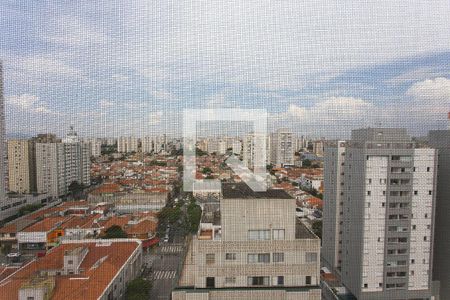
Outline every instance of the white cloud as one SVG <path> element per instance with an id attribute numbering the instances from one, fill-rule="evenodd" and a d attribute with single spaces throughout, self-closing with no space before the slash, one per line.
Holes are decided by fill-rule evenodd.
<path id="1" fill-rule="evenodd" d="M 59 115 L 60 113 L 52 110 L 35 95 L 29 94 L 22 94 L 20 95 L 14 95 L 6 97 L 6 102 L 14 108 L 20 109 L 20 111 L 32 113 L 42 114 L 46 114 Z"/>
<path id="2" fill-rule="evenodd" d="M 442 77 L 440 77 L 433 79 L 428 79 L 414 84 L 407 90 L 406 95 L 411 97 L 415 100 L 424 104 L 441 105 L 450 104 L 450 79 Z M 447 105 L 447 111 L 449 108 Z"/>
<path id="3" fill-rule="evenodd" d="M 10 96 L 6 98 L 8 104 L 10 104 L 24 110 L 31 108 L 33 105 L 39 101 L 39 98 L 35 95 L 27 94 L 23 94 L 21 95 L 16 95 Z"/>
<path id="4" fill-rule="evenodd" d="M 299 118 L 304 118 L 307 116 L 308 112 L 308 111 L 306 108 L 298 106 L 294 104 L 291 104 L 289 107 L 288 112 L 291 116 Z"/>
<path id="5" fill-rule="evenodd" d="M 410 83 L 424 80 L 432 78 L 441 77 L 449 74 L 450 71 L 446 70 L 442 70 L 442 68 L 432 67 L 421 67 L 404 73 L 388 80 L 385 82 L 392 84 L 399 84 Z"/>

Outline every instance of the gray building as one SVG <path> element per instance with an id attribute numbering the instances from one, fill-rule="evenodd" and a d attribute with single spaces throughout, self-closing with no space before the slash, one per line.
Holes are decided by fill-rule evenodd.
<path id="1" fill-rule="evenodd" d="M 450 130 L 439 130 L 429 132 L 429 141 L 430 145 L 438 150 L 439 159 L 438 164 L 436 212 L 436 218 L 434 254 L 433 279 L 440 281 L 440 296 L 450 295 L 450 257 L 449 253 L 450 245 L 450 236 L 449 232 L 450 224 L 450 141 Z"/>
<path id="2" fill-rule="evenodd" d="M 339 276 L 344 286 L 359 299 L 429 299 L 432 295 L 432 286 L 433 230 L 434 226 L 437 153 L 435 149 L 427 148 L 418 148 L 404 129 L 370 128 L 352 131 L 352 139 L 346 143 L 338 142 L 327 146 L 325 150 L 325 169 L 324 182 L 325 186 L 324 215 L 323 264 Z"/>
<path id="3" fill-rule="evenodd" d="M 5 184 L 6 164 L 5 160 L 6 154 L 5 131 L 5 117 L 4 106 L 3 83 L 3 78 L 2 63 L 0 60 L 0 203 L 4 202 L 6 195 Z"/>

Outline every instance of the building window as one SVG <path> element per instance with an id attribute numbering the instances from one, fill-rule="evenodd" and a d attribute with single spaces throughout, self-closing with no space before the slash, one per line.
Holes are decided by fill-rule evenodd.
<path id="1" fill-rule="evenodd" d="M 305 284 L 307 285 L 311 285 L 312 279 L 312 277 L 310 276 L 306 276 L 305 280 Z"/>
<path id="2" fill-rule="evenodd" d="M 280 262 L 284 262 L 284 253 L 273 253 L 273 262 L 276 263 Z"/>
<path id="3" fill-rule="evenodd" d="M 206 288 L 215 288 L 215 277 L 206 277 Z"/>
<path id="4" fill-rule="evenodd" d="M 235 284 L 236 282 L 236 277 L 225 277 L 225 284 Z"/>
<path id="5" fill-rule="evenodd" d="M 281 285 L 280 286 L 284 285 L 284 276 L 277 276 L 277 285 Z"/>
<path id="6" fill-rule="evenodd" d="M 270 254 L 268 253 L 262 253 L 258 254 L 248 254 L 248 263 L 270 263 Z"/>
<path id="7" fill-rule="evenodd" d="M 72 265 L 73 264 L 73 260 L 68 260 L 68 264 Z"/>
<path id="8" fill-rule="evenodd" d="M 317 253 L 315 252 L 306 252 L 305 259 L 306 263 L 318 262 L 317 261 Z"/>
<path id="9" fill-rule="evenodd" d="M 267 276 L 261 276 L 257 277 L 248 277 L 248 286 L 269 286 L 269 277 Z"/>
<path id="10" fill-rule="evenodd" d="M 236 260 L 236 253 L 226 253 L 225 258 L 227 260 Z"/>
<path id="11" fill-rule="evenodd" d="M 249 230 L 248 233 L 248 239 L 251 240 L 270 240 L 270 230 Z"/>
<path id="12" fill-rule="evenodd" d="M 273 239 L 276 240 L 284 240 L 285 238 L 285 230 L 283 229 L 274 229 L 273 232 Z"/>
<path id="13" fill-rule="evenodd" d="M 214 264 L 215 262 L 215 254 L 206 254 L 206 264 L 209 265 Z"/>

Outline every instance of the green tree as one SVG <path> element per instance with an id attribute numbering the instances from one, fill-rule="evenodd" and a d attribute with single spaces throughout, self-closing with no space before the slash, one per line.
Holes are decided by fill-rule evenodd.
<path id="1" fill-rule="evenodd" d="M 80 195 L 83 191 L 84 190 L 84 186 L 76 181 L 72 181 L 68 188 L 68 189 L 72 196 L 75 198 Z"/>
<path id="2" fill-rule="evenodd" d="M 311 160 L 307 159 L 306 159 L 302 161 L 302 166 L 305 167 L 311 167 Z"/>
<path id="3" fill-rule="evenodd" d="M 126 232 L 118 225 L 112 225 L 112 226 L 107 229 L 106 229 L 103 239 L 111 239 L 122 238 L 126 238 L 128 237 Z"/>
<path id="4" fill-rule="evenodd" d="M 192 234 L 193 233 L 197 232 L 201 217 L 202 211 L 201 212 L 201 207 L 195 203 L 195 200 L 192 200 L 189 204 L 187 208 L 187 215 L 189 226 L 189 230 Z"/>
<path id="5" fill-rule="evenodd" d="M 142 277 L 138 277 L 127 284 L 127 286 L 125 294 L 125 299 L 128 300 L 137 300 L 148 299 L 150 295 L 150 291 L 152 287 L 152 284 L 148 281 L 144 280 Z"/>
<path id="6" fill-rule="evenodd" d="M 202 173 L 205 174 L 211 174 L 212 173 L 212 169 L 208 167 L 204 167 L 202 170 Z"/>
<path id="7" fill-rule="evenodd" d="M 43 204 L 39 204 L 41 203 L 37 204 L 29 204 L 20 208 L 17 215 L 19 217 L 30 213 L 37 210 L 42 207 L 43 207 Z"/>

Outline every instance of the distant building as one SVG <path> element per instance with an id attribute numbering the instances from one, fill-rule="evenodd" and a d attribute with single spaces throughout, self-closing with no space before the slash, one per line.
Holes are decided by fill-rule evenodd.
<path id="1" fill-rule="evenodd" d="M 37 260 L 33 260 L 20 268 L 14 273 L 0 281 L 0 293 L 4 299 L 12 299 L 27 300 L 31 299 L 40 300 L 50 299 L 61 300 L 70 298 L 74 299 L 97 300 L 120 299 L 124 298 L 127 284 L 140 275 L 143 258 L 141 241 L 121 238 L 121 240 L 66 241 Z"/>
<path id="2" fill-rule="evenodd" d="M 324 141 L 322 140 L 318 140 L 313 142 L 313 152 L 316 156 L 323 157 L 324 153 Z"/>
<path id="3" fill-rule="evenodd" d="M 130 136 L 128 137 L 122 136 L 118 138 L 118 146 L 117 151 L 120 153 L 126 153 L 137 152 L 138 150 L 138 139 L 135 137 Z"/>
<path id="4" fill-rule="evenodd" d="M 333 272 L 338 273 L 343 285 L 358 299 L 430 299 L 432 295 L 432 251 L 436 186 L 437 154 L 435 149 L 427 148 L 417 148 L 405 129 L 370 128 L 352 131 L 352 139 L 346 143 L 338 142 L 325 148 L 325 185 L 323 227 L 323 264 Z"/>
<path id="5" fill-rule="evenodd" d="M 238 184 L 223 184 L 221 203 L 212 203 L 204 204 L 199 231 L 190 244 L 178 286 L 172 293 L 172 299 L 177 300 L 192 299 L 245 299 L 249 300 L 298 299 L 321 299 L 321 291 L 319 286 L 320 250 L 320 239 L 301 224 L 296 221 L 295 213 L 296 201 L 283 190 L 269 190 L 265 192 L 254 192 L 244 183 Z"/>
<path id="6" fill-rule="evenodd" d="M 90 185 L 90 144 L 79 142 L 72 130 L 65 139 L 63 143 L 36 143 L 36 173 L 37 189 L 38 193 L 47 193 L 55 197 L 61 196 L 67 194 L 71 183 L 77 182 L 86 186 Z"/>
<path id="7" fill-rule="evenodd" d="M 151 153 L 154 151 L 153 138 L 149 136 L 148 136 L 141 138 L 141 151 L 144 153 Z"/>
<path id="8" fill-rule="evenodd" d="M 293 135 L 291 131 L 286 129 L 280 129 L 271 134 L 271 153 L 270 160 L 272 164 L 278 167 L 289 166 L 294 166 L 294 139 Z"/>
<path id="9" fill-rule="evenodd" d="M 8 173 L 9 191 L 22 194 L 26 194 L 36 192 L 36 170 L 35 143 L 29 140 L 8 140 Z"/>
<path id="10" fill-rule="evenodd" d="M 433 268 L 433 279 L 440 281 L 440 294 L 443 300 L 445 295 L 450 295 L 450 257 L 449 253 L 450 245 L 450 236 L 449 232 L 450 224 L 450 141 L 450 130 L 437 130 L 429 132 L 429 140 L 430 146 L 437 149 L 439 156 L 437 176 L 436 218 L 434 245 Z"/>
<path id="11" fill-rule="evenodd" d="M 267 136 L 261 134 L 253 133 L 248 133 L 244 138 L 242 144 L 242 153 L 243 163 L 245 167 L 251 168 L 255 168 L 255 162 L 259 162 L 263 164 L 263 166 L 258 166 L 265 168 L 265 164 L 269 161 L 269 154 L 270 154 Z"/>
<path id="12" fill-rule="evenodd" d="M 3 205 L 6 199 L 6 189 L 5 184 L 6 166 L 5 158 L 6 153 L 5 130 L 5 113 L 4 106 L 3 83 L 3 70 L 2 63 L 0 60 L 0 203 Z"/>

